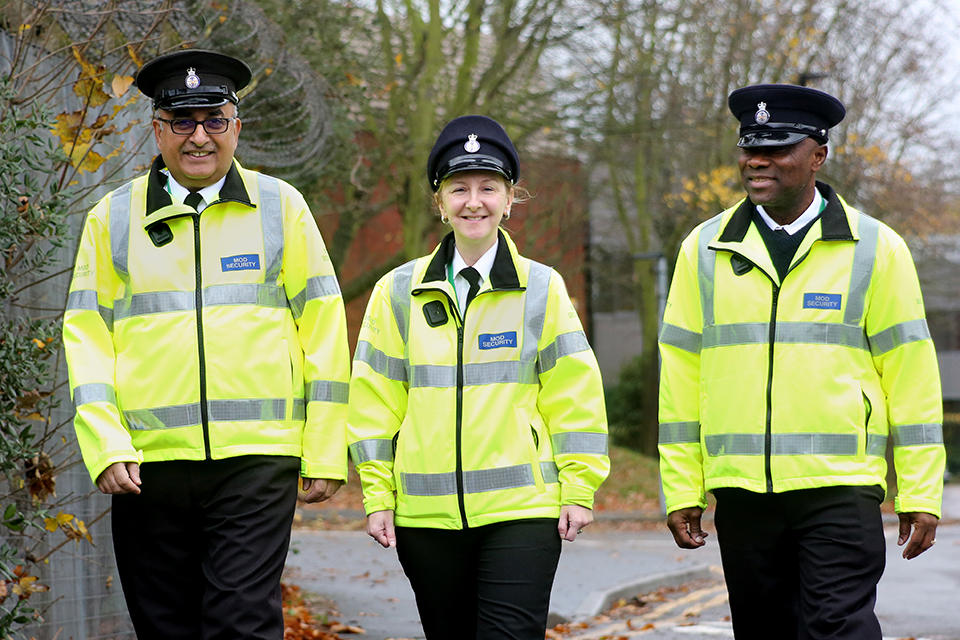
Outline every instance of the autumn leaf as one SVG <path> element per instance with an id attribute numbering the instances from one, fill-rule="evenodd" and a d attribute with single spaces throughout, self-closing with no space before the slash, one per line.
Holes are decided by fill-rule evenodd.
<path id="1" fill-rule="evenodd" d="M 49 590 L 49 587 L 38 582 L 38 578 L 34 576 L 22 575 L 14 582 L 11 590 L 13 594 L 18 596 L 20 600 L 26 600 L 34 593 L 45 592 Z"/>
<path id="2" fill-rule="evenodd" d="M 8 594 L 7 584 L 7 580 L 0 580 L 0 603 L 2 603 L 6 598 Z"/>
<path id="3" fill-rule="evenodd" d="M 103 66 L 95 66 L 83 57 L 78 47 L 74 46 L 72 50 L 74 57 L 81 66 L 80 76 L 74 87 L 74 92 L 90 107 L 97 107 L 107 102 L 111 98 L 103 89 L 103 75 L 105 70 Z"/>
<path id="4" fill-rule="evenodd" d="M 25 464 L 24 476 L 31 496 L 36 502 L 45 502 L 49 496 L 55 496 L 56 483 L 55 466 L 52 460 L 48 454 L 41 452 Z"/>
<path id="5" fill-rule="evenodd" d="M 111 82 L 111 88 L 114 96 L 118 98 L 126 94 L 135 79 L 131 76 L 122 75 L 116 74 Z"/>

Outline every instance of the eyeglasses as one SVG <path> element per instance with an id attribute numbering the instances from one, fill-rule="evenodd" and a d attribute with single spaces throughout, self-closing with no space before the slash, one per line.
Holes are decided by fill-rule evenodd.
<path id="1" fill-rule="evenodd" d="M 170 124 L 171 131 L 178 135 L 191 135 L 195 132 L 197 125 L 201 125 L 207 134 L 220 134 L 226 132 L 230 122 L 237 119 L 236 117 L 215 117 L 200 121 L 183 118 L 166 119 L 157 117 L 153 119 Z"/>

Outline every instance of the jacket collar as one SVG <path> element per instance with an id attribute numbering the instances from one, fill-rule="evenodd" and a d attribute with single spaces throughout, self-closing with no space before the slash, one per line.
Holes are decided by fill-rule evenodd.
<path id="1" fill-rule="evenodd" d="M 844 208 L 834 190 L 828 185 L 818 181 L 816 187 L 827 203 L 820 217 L 822 240 L 855 240 Z M 727 223 L 718 239 L 719 242 L 725 242 L 738 243 L 743 241 L 750 226 L 755 208 L 754 203 L 747 197 L 739 205 Z"/>
<path id="2" fill-rule="evenodd" d="M 498 249 L 490 275 L 491 289 L 522 289 L 515 261 L 515 249 L 507 239 L 502 231 L 498 229 Z M 447 281 L 447 265 L 452 262 L 455 249 L 455 240 L 454 233 L 450 232 L 443 239 L 431 258 L 421 283 L 441 281 Z"/>
<path id="3" fill-rule="evenodd" d="M 166 167 L 161 155 L 157 155 L 152 163 L 148 177 L 146 199 L 146 212 L 147 216 L 164 207 L 172 205 L 172 200 L 165 187 L 168 177 L 160 170 Z M 229 169 L 223 187 L 221 188 L 218 202 L 223 201 L 234 201 L 253 206 L 239 172 L 237 163 L 234 159 Z"/>

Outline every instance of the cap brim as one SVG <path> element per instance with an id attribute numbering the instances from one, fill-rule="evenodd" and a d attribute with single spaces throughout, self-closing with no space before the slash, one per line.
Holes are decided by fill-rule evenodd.
<path id="1" fill-rule="evenodd" d="M 486 156 L 478 154 L 471 154 L 453 158 L 447 163 L 447 167 L 438 178 L 433 190 L 435 190 L 443 179 L 452 174 L 470 171 L 488 171 L 496 173 L 504 177 L 508 183 L 512 183 L 511 179 L 500 160 L 491 156 Z"/>
<path id="2" fill-rule="evenodd" d="M 213 95 L 208 94 L 206 95 L 187 95 L 168 98 L 160 100 L 155 103 L 155 108 L 166 110 L 173 110 L 187 108 L 213 108 L 222 106 L 231 101 L 221 94 Z"/>
<path id="3" fill-rule="evenodd" d="M 807 134 L 777 130 L 765 131 L 746 133 L 741 136 L 736 146 L 740 147 L 788 146 L 798 143 L 808 137 Z"/>

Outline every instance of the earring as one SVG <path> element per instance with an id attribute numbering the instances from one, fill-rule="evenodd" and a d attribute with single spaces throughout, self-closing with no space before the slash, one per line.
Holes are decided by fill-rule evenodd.
<path id="1" fill-rule="evenodd" d="M 509 210 L 506 210 L 503 215 L 503 220 L 509 220 L 511 214 Z"/>
<path id="2" fill-rule="evenodd" d="M 444 226 L 445 225 L 449 223 L 449 218 L 445 217 L 446 216 L 441 216 L 441 222 Z"/>

